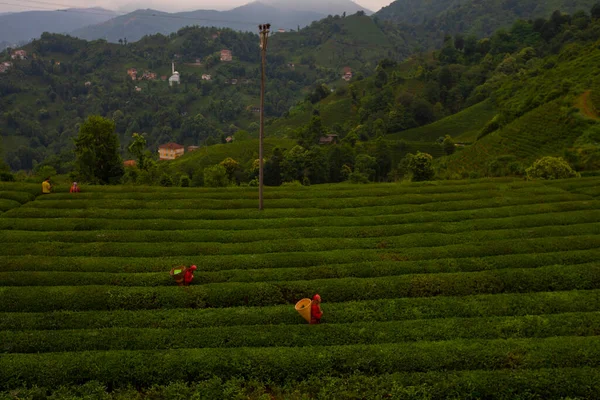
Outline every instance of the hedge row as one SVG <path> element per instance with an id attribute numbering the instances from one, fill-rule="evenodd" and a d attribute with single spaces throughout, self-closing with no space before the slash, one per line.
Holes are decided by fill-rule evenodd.
<path id="1" fill-rule="evenodd" d="M 575 236 L 571 237 L 501 240 L 479 243 L 405 249 L 364 249 L 354 250 L 350 249 L 312 252 L 288 252 L 274 253 L 209 256 L 192 255 L 188 256 L 128 257 L 93 257 L 89 256 L 69 257 L 59 256 L 55 257 L 37 256 L 0 256 L 0 263 L 3 267 L 3 271 L 52 271 L 97 272 L 152 272 L 169 271 L 173 266 L 197 264 L 203 272 L 223 271 L 237 269 L 295 268 L 332 264 L 353 263 L 372 261 L 412 261 L 446 259 L 455 259 L 458 264 L 465 258 L 564 252 L 573 252 L 597 249 L 600 245 L 600 238 L 596 236 Z M 570 253 L 577 256 L 572 260 L 581 260 L 576 253 Z"/>
<path id="2" fill-rule="evenodd" d="M 589 263 L 600 259 L 600 248 L 581 251 L 561 252 L 453 259 L 443 259 L 399 262 L 395 261 L 376 261 L 340 264 L 325 264 L 311 267 L 289 268 L 267 268 L 251 270 L 244 269 L 207 272 L 202 270 L 203 266 L 195 274 L 194 285 L 212 283 L 235 282 L 259 282 L 305 280 L 358 277 L 363 278 L 417 274 L 461 272 L 474 272 L 488 270 L 516 268 L 535 268 L 545 266 Z M 98 285 L 131 286 L 171 286 L 175 283 L 168 273 L 169 267 L 160 264 L 150 267 L 143 263 L 138 263 L 140 271 L 160 269 L 160 272 L 123 272 L 119 273 L 95 272 L 32 271 L 28 270 L 4 272 L 0 272 L 0 286 L 75 286 Z M 133 266 L 127 264 L 127 269 L 131 270 Z"/>
<path id="3" fill-rule="evenodd" d="M 16 201 L 22 204 L 26 203 L 35 199 L 35 196 L 30 193 L 19 191 L 0 191 L 0 199 L 7 199 Z"/>
<path id="4" fill-rule="evenodd" d="M 600 242 L 600 223 L 518 229 L 491 230 L 473 231 L 454 234 L 432 233 L 416 233 L 393 236 L 358 238 L 337 238 L 325 239 L 321 238 L 264 240 L 236 243 L 203 242 L 199 241 L 185 242 L 178 241 L 168 242 L 138 242 L 134 243 L 106 242 L 77 243 L 59 242 L 13 243 L 9 246 L 0 246 L 0 255 L 14 256 L 23 255 L 68 256 L 145 257 L 158 257 L 173 254 L 184 256 L 201 255 L 223 255 L 326 251 L 352 249 L 393 249 L 408 255 L 415 250 L 455 245 L 463 245 L 465 250 L 477 243 L 484 244 L 518 239 L 525 240 L 546 239 L 548 244 L 564 240 L 589 239 L 595 242 Z"/>
<path id="5" fill-rule="evenodd" d="M 172 287 L 125 287 L 103 286 L 68 287 L 63 286 L 49 287 L 4 287 L 0 293 L 0 312 L 38 312 L 60 310 L 82 311 L 97 310 L 177 308 L 201 308 L 247 306 L 264 306 L 280 304 L 292 304 L 317 292 L 327 301 L 337 302 L 406 297 L 460 296 L 480 294 L 538 292 L 557 290 L 583 290 L 600 288 L 600 266 L 596 263 L 571 266 L 556 266 L 533 269 L 512 269 L 467 273 L 411 275 L 377 278 L 351 278 L 263 283 L 230 283 L 201 285 L 184 288 Z"/>
<path id="6" fill-rule="evenodd" d="M 333 201 L 321 198 L 291 199 L 273 199 L 268 201 L 268 207 L 279 209 L 295 208 L 300 209 L 306 208 L 327 209 L 362 208 L 366 207 L 379 206 L 417 205 L 433 203 L 488 199 L 493 198 L 528 198 L 535 197 L 536 193 L 526 192 L 511 192 L 505 193 L 501 191 L 486 190 L 482 191 L 471 191 L 452 193 L 411 194 L 377 197 L 371 197 L 337 198 Z M 228 200 L 197 198 L 195 199 L 162 201 L 138 200 L 118 200 L 114 199 L 98 200 L 51 200 L 31 202 L 23 206 L 27 208 L 46 209 L 130 209 L 134 210 L 151 209 L 161 210 L 166 209 L 209 209 L 218 210 L 241 209 L 257 209 L 257 200 L 249 199 L 234 199 Z M 561 192 L 546 191 L 538 196 L 563 196 L 560 198 L 573 200 L 578 196 Z"/>
<path id="7" fill-rule="evenodd" d="M 154 230 L 105 230 L 85 232 L 75 231 L 71 232 L 57 231 L 52 232 L 22 231 L 0 231 L 0 243 L 66 242 L 75 243 L 106 242 L 125 242 L 129 243 L 142 242 L 209 242 L 234 243 L 289 239 L 324 238 L 334 241 L 338 238 L 372 238 L 396 236 L 418 233 L 439 233 L 450 234 L 466 232 L 500 230 L 527 228 L 533 238 L 536 230 L 541 228 L 556 231 L 558 226 L 566 226 L 579 224 L 600 222 L 600 210 L 587 210 L 575 212 L 548 214 L 521 217 L 474 220 L 452 223 L 431 222 L 427 223 L 412 223 L 347 227 L 331 227 L 326 225 L 320 228 L 308 227 L 269 229 L 237 230 L 198 229 L 182 230 L 174 229 L 162 231 Z"/>
<path id="8" fill-rule="evenodd" d="M 215 375 L 225 379 L 236 377 L 281 383 L 299 381 L 317 372 L 320 376 L 334 376 L 342 374 L 361 373 L 372 375 L 400 372 L 494 369 L 524 369 L 588 367 L 598 367 L 600 363 L 600 337 L 561 337 L 542 339 L 475 340 L 459 340 L 440 342 L 420 342 L 404 344 L 369 345 L 291 348 L 188 349 L 161 351 L 121 351 L 31 354 L 7 354 L 0 358 L 0 388 L 5 390 L 29 384 L 52 387 L 71 384 L 80 384 L 90 380 L 96 380 L 114 387 L 133 385 L 146 387 L 155 384 L 164 384 L 174 381 L 196 381 L 209 379 Z"/>
<path id="9" fill-rule="evenodd" d="M 489 317 L 537 315 L 576 312 L 600 312 L 600 290 L 587 290 L 585 291 L 566 291 L 480 295 L 455 297 L 402 298 L 331 303 L 328 298 L 324 299 L 323 308 L 325 313 L 324 323 L 347 323 L 385 321 L 399 321 L 420 319 Z M 238 307 L 214 309 L 125 310 L 72 312 L 68 311 L 17 313 L 19 312 L 0 313 L 0 330 L 39 330 L 129 328 L 158 328 L 171 329 L 206 328 L 220 326 L 255 325 L 271 325 L 284 324 L 289 325 L 306 324 L 290 304 L 273 306 L 257 307 Z"/>
<path id="10" fill-rule="evenodd" d="M 233 219 L 222 220 L 182 219 L 171 220 L 162 218 L 156 219 L 141 219 L 135 221 L 135 228 L 139 230 L 192 230 L 200 228 L 214 230 L 245 230 L 294 228 L 303 227 L 351 227 L 419 223 L 450 223 L 477 224 L 495 226 L 529 226 L 540 221 L 556 220 L 556 224 L 563 224 L 579 217 L 582 211 L 593 212 L 600 208 L 600 201 L 580 201 L 543 204 L 535 204 L 438 212 L 429 211 L 400 214 L 348 217 L 338 216 L 329 216 L 297 218 Z M 24 218 L 13 218 L 5 217 L 0 219 L 0 230 L 51 231 L 121 230 L 132 230 L 132 220 L 113 218 L 62 218 L 58 219 Z"/>
<path id="11" fill-rule="evenodd" d="M 336 190 L 332 187 L 325 187 L 317 186 L 309 188 L 302 187 L 284 190 L 275 190 L 271 187 L 267 187 L 264 192 L 265 200 L 284 199 L 347 198 L 389 196 L 399 195 L 464 192 L 465 185 L 439 186 L 387 185 L 380 184 L 367 187 L 356 186 L 352 187 L 344 187 Z M 203 189 L 203 190 L 184 188 L 172 188 L 166 191 L 132 192 L 100 192 L 93 190 L 86 190 L 74 196 L 69 193 L 57 193 L 50 196 L 41 197 L 37 200 L 45 201 L 52 200 L 104 200 L 108 199 L 117 200 L 180 200 L 201 198 L 226 200 L 235 199 L 251 199 L 258 200 L 258 190 L 254 188 Z M 498 190 L 504 186 L 497 183 L 482 183 L 467 186 L 471 190 Z M 551 192 L 551 188 L 536 187 L 536 185 L 520 186 L 540 191 Z"/>
<path id="12" fill-rule="evenodd" d="M 5 212 L 10 210 L 22 206 L 20 205 L 22 204 L 17 201 L 10 199 L 1 199 L 0 197 L 0 210 L 1 212 Z"/>
<path id="13" fill-rule="evenodd" d="M 332 346 L 377 344 L 464 339 L 542 338 L 558 336 L 595 336 L 600 326 L 600 312 L 515 317 L 477 318 L 455 318 L 423 320 L 342 324 L 325 323 L 318 326 L 300 325 L 262 325 L 205 328 L 197 329 L 116 328 L 40 331 L 0 331 L 0 353 L 24 353 L 71 352 L 97 350 L 152 350 L 198 348 L 280 347 Z"/>
<path id="14" fill-rule="evenodd" d="M 491 371 L 463 371 L 383 374 L 374 376 L 357 374 L 342 377 L 310 376 L 304 380 L 280 386 L 272 383 L 236 378 L 226 380 L 216 377 L 203 381 L 188 383 L 180 381 L 164 385 L 154 385 L 141 391 L 131 386 L 114 389 L 108 392 L 105 385 L 95 381 L 50 390 L 46 388 L 19 388 L 0 394 L 0 400 L 35 399 L 68 400 L 81 399 L 128 400 L 162 399 L 166 400 L 197 399 L 223 400 L 240 399 L 258 400 L 263 399 L 313 399 L 346 400 L 350 398 L 373 399 L 400 399 L 447 400 L 451 394 L 455 399 L 499 399 L 504 400 L 527 399 L 542 399 L 557 400 L 581 398 L 595 398 L 600 391 L 600 368 L 577 368 L 538 369 L 534 370 L 506 369 Z"/>
<path id="15" fill-rule="evenodd" d="M 330 209 L 310 208 L 294 208 L 284 209 L 270 208 L 268 204 L 265 205 L 265 210 L 261 212 L 252 208 L 233 210 L 171 209 L 135 210 L 94 209 L 50 209 L 23 207 L 11 211 L 5 216 L 24 218 L 73 218 L 166 219 L 250 219 L 293 218 L 330 216 L 356 216 L 360 217 L 393 214 L 401 214 L 431 211 L 435 212 L 448 211 L 456 211 L 519 205 L 544 204 L 579 201 L 591 201 L 589 196 L 581 195 L 559 194 L 540 197 L 535 196 L 523 197 L 496 197 L 485 199 L 439 202 L 432 202 L 421 204 L 410 204 L 387 206 L 368 206 L 362 207 Z"/>

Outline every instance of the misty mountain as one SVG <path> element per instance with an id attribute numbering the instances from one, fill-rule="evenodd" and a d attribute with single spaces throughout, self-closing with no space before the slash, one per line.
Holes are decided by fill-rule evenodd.
<path id="1" fill-rule="evenodd" d="M 345 12 L 347 15 L 354 14 L 359 11 L 362 11 L 369 15 L 373 12 L 350 0 L 330 0 L 326 1 L 320 0 L 307 0 L 292 2 L 288 0 L 263 0 L 264 3 L 282 9 L 289 9 L 303 11 L 310 11 L 327 15 L 341 15 Z"/>
<path id="2" fill-rule="evenodd" d="M 125 38 L 130 42 L 136 41 L 147 35 L 159 33 L 166 35 L 176 31 L 185 26 L 211 26 L 227 28 L 243 31 L 257 32 L 259 24 L 267 22 L 272 24 L 273 30 L 282 29 L 288 30 L 306 26 L 331 14 L 352 14 L 358 11 L 370 12 L 349 0 L 334 0 L 329 4 L 320 5 L 314 0 L 308 0 L 304 3 L 298 2 L 294 6 L 283 0 L 267 0 L 270 4 L 263 2 L 254 2 L 227 11 L 201 10 L 187 12 L 171 13 L 148 9 L 134 11 L 99 24 L 72 31 L 73 35 L 86 40 L 104 39 L 110 42 L 116 42 L 120 39 Z"/>
<path id="3" fill-rule="evenodd" d="M 87 9 L 70 9 L 51 11 L 35 11 L 19 12 L 0 15 L 0 41 L 7 42 L 12 44 L 24 41 L 29 41 L 40 36 L 43 32 L 60 33 L 67 33 L 85 26 L 96 24 L 106 21 L 116 16 L 115 12 L 99 8 L 89 8 Z"/>

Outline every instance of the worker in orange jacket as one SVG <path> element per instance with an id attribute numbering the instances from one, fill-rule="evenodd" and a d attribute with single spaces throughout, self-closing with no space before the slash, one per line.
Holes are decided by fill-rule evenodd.
<path id="1" fill-rule="evenodd" d="M 323 314 L 320 304 L 321 304 L 321 298 L 319 294 L 315 294 L 313 297 L 311 305 L 311 317 L 310 324 L 319 324 Z"/>

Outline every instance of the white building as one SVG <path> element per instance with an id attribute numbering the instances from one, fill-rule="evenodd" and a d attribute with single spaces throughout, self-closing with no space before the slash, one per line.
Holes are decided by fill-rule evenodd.
<path id="1" fill-rule="evenodd" d="M 179 72 L 175 71 L 175 66 L 173 61 L 172 66 L 172 75 L 169 79 L 169 86 L 172 86 L 176 84 L 179 85 L 180 83 L 180 77 Z"/>

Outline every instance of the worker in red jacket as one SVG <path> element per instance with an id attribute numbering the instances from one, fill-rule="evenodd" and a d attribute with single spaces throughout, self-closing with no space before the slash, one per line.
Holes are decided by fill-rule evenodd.
<path id="1" fill-rule="evenodd" d="M 194 271 L 198 268 L 194 265 L 190 266 L 192 267 L 186 269 L 184 275 L 184 284 L 185 286 L 189 286 L 194 277 L 193 275 Z"/>
<path id="2" fill-rule="evenodd" d="M 315 294 L 313 297 L 311 305 L 311 319 L 310 324 L 319 324 L 323 314 L 320 304 L 321 304 L 321 298 L 319 294 Z"/>

